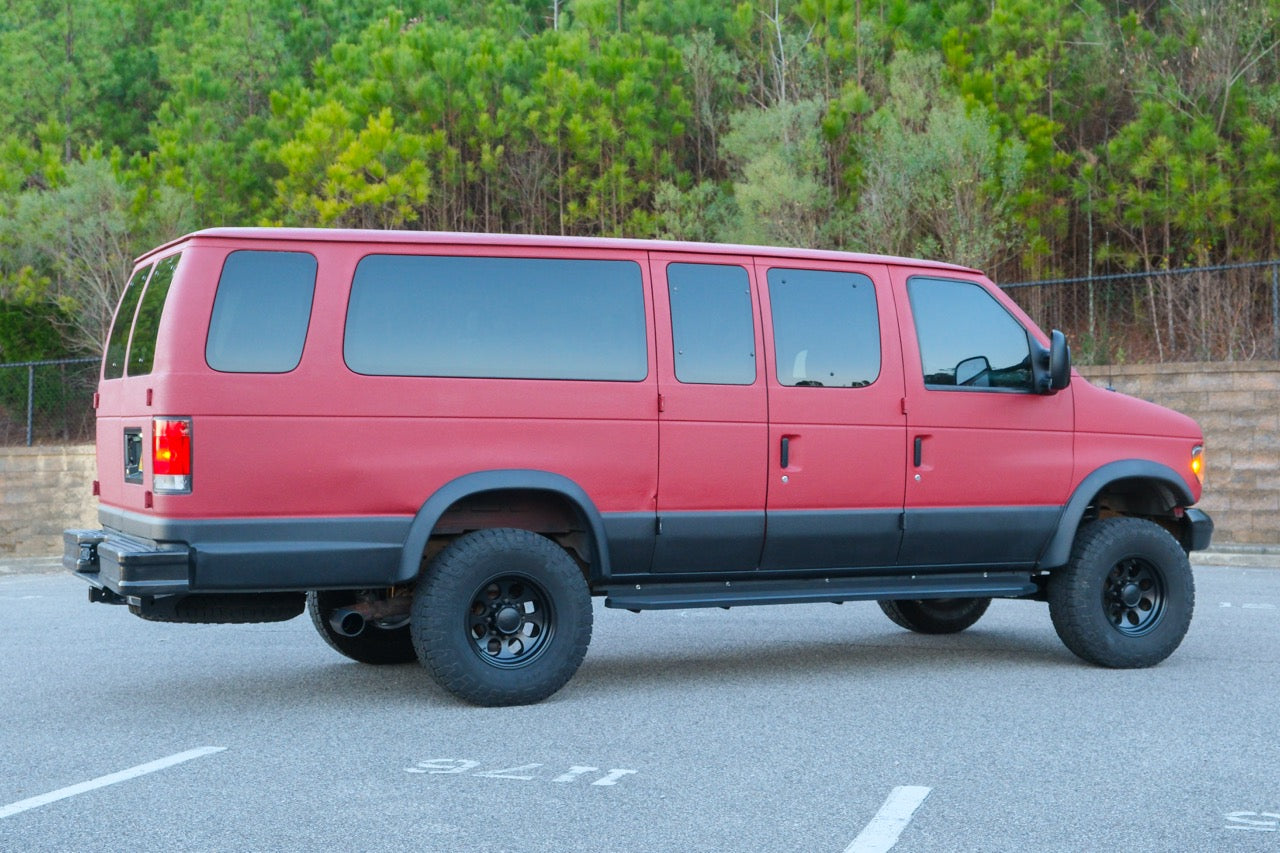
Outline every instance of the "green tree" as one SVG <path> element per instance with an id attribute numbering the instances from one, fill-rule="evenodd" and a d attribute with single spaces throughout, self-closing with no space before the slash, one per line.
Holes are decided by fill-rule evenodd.
<path id="1" fill-rule="evenodd" d="M 890 96 L 868 121 L 864 152 L 864 179 L 860 188 L 855 222 L 860 242 L 869 249 L 891 253 L 933 256 L 989 270 L 1017 253 L 1015 201 L 1021 188 L 1026 151 L 1018 140 L 1003 138 L 987 111 L 979 105 L 967 106 L 961 96 L 946 94 L 940 82 L 941 67 L 935 57 L 900 54 L 890 68 Z"/>
<path id="2" fill-rule="evenodd" d="M 0 233 L 4 249 L 0 275 L 24 301 L 49 301 L 67 321 L 63 330 L 68 347 L 75 352 L 101 353 L 118 298 L 130 272 L 138 249 L 185 228 L 183 198 L 169 190 L 154 195 L 140 194 L 129 186 L 119 156 L 112 158 L 93 152 L 84 160 L 68 164 L 57 185 L 19 195 Z"/>

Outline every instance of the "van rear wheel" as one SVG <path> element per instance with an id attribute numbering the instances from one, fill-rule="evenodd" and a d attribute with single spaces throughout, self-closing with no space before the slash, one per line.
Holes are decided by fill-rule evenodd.
<path id="1" fill-rule="evenodd" d="M 407 663 L 415 660 L 416 656 L 407 619 L 401 624 L 380 625 L 369 621 L 357 635 L 348 636 L 338 632 L 330 622 L 336 610 L 357 603 L 357 593 L 349 591 L 312 591 L 307 593 L 307 609 L 315 629 L 330 647 L 347 657 L 362 663 L 378 665 Z"/>
<path id="2" fill-rule="evenodd" d="M 881 600 L 877 603 L 891 621 L 903 628 L 925 634 L 948 634 L 963 631 L 978 621 L 990 605 L 991 598 L 950 598 L 946 599 L 904 600 Z"/>
<path id="3" fill-rule="evenodd" d="M 1109 518 L 1091 523 L 1080 529 L 1068 564 L 1050 575 L 1048 590 L 1049 610 L 1055 629 L 1065 645 L 1083 660 L 1109 668 L 1138 668 L 1152 666 L 1164 660 L 1178 647 L 1189 627 L 1194 607 L 1194 580 L 1187 555 L 1169 532 L 1153 522 L 1136 518 Z"/>
<path id="4" fill-rule="evenodd" d="M 416 590 L 411 617 L 411 630 L 419 658 L 440 686 L 464 700 L 484 707 L 535 703 L 555 693 L 573 676 L 585 656 L 593 625 L 589 588 L 577 565 L 561 547 L 541 535 L 520 529 L 491 529 L 472 532 L 455 540 L 432 560 Z"/>

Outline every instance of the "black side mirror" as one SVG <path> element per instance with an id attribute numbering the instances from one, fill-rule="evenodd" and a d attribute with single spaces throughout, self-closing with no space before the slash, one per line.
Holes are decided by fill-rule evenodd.
<path id="1" fill-rule="evenodd" d="M 1033 340 L 1033 346 L 1036 351 L 1035 364 L 1035 384 L 1037 392 L 1046 395 L 1055 393 L 1068 387 L 1070 383 L 1071 369 L 1070 350 L 1063 333 L 1056 329 L 1051 332 L 1051 343 L 1047 350 Z"/>
<path id="2" fill-rule="evenodd" d="M 1051 342 L 1049 360 L 1049 372 L 1053 391 L 1063 390 L 1069 386 L 1071 377 L 1071 360 L 1070 349 L 1064 334 L 1057 329 L 1051 331 Z"/>

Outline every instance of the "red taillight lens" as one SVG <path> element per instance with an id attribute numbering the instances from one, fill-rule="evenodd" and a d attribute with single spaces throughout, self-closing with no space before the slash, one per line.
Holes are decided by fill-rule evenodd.
<path id="1" fill-rule="evenodd" d="M 153 422 L 153 453 L 152 458 L 153 490 L 158 493 L 182 493 L 191 491 L 191 420 L 183 418 L 155 418 Z"/>

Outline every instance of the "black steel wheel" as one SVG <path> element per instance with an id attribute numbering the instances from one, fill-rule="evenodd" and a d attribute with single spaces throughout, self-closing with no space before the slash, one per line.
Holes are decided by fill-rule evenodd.
<path id="1" fill-rule="evenodd" d="M 1104 605 L 1109 621 L 1120 633 L 1133 637 L 1142 636 L 1157 627 L 1163 617 L 1168 600 L 1163 574 L 1159 567 L 1140 557 L 1133 557 L 1121 561 L 1115 565 L 1104 581 L 1103 594 Z"/>
<path id="2" fill-rule="evenodd" d="M 877 603 L 891 621 L 903 628 L 925 634 L 948 634 L 963 631 L 978 621 L 990 605 L 991 598 L 985 597 L 911 600 L 881 600 Z"/>
<path id="3" fill-rule="evenodd" d="M 501 668 L 517 668 L 527 665 L 546 649 L 554 635 L 555 617 L 549 598 L 537 582 L 526 574 L 501 575 L 474 592 L 471 602 L 467 629 L 477 653 L 489 664 Z"/>
<path id="4" fill-rule="evenodd" d="M 416 589 L 410 624 L 418 657 L 440 685 L 463 700 L 486 707 L 538 702 L 560 689 L 574 674 L 585 656 L 593 624 L 589 589 L 579 567 L 559 545 L 540 535 L 520 529 L 479 530 L 458 538 L 433 559 Z"/>
<path id="5" fill-rule="evenodd" d="M 1114 517 L 1093 522 L 1080 529 L 1068 564 L 1050 575 L 1048 590 L 1050 614 L 1059 637 L 1072 652 L 1088 662 L 1112 668 L 1135 668 L 1153 666 L 1168 657 L 1180 644 L 1189 627 L 1194 607 L 1194 580 L 1187 555 L 1170 533 L 1150 520 Z"/>
<path id="6" fill-rule="evenodd" d="M 312 591 L 307 593 L 307 609 L 315 628 L 328 645 L 345 656 L 362 663 L 377 665 L 400 664 L 415 661 L 416 657 L 407 616 L 367 621 L 362 630 L 354 636 L 347 636 L 337 631 L 330 622 L 336 610 L 357 603 L 360 595 L 353 591 Z"/>

